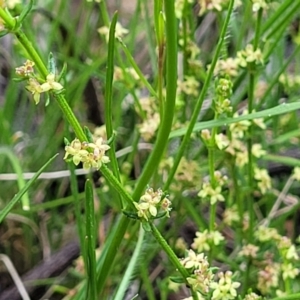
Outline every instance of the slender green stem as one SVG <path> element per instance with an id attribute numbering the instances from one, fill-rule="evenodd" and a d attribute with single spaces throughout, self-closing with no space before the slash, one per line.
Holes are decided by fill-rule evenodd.
<path id="1" fill-rule="evenodd" d="M 17 38 L 23 47 L 31 58 L 35 63 L 35 65 L 43 77 L 44 77 L 45 79 L 49 72 L 48 71 L 40 56 L 32 45 L 32 44 L 28 39 L 27 37 L 20 28 L 14 29 L 15 24 L 15 20 L 10 17 L 9 16 L 1 7 L 0 9 L 0 18 L 4 20 L 6 28 L 12 32 Z"/>
<path id="2" fill-rule="evenodd" d="M 282 297 L 278 297 L 270 299 L 271 300 L 296 300 L 300 299 L 300 293 L 296 293 L 291 295 L 286 295 Z"/>
<path id="3" fill-rule="evenodd" d="M 67 121 L 72 127 L 78 139 L 82 142 L 87 141 L 87 137 L 86 137 L 84 132 L 78 120 L 74 114 L 72 110 L 66 100 L 64 95 L 60 94 L 57 94 L 53 93 L 54 96 L 63 114 L 63 115 Z"/>
<path id="4" fill-rule="evenodd" d="M 112 268 L 115 257 L 119 252 L 119 248 L 124 236 L 130 221 L 131 220 L 124 215 L 122 215 L 115 225 L 113 232 L 111 232 L 111 236 L 106 241 L 106 246 L 105 250 L 101 255 L 99 263 L 99 270 L 97 278 L 97 285 L 98 295 L 102 292 L 108 276 Z"/>
<path id="5" fill-rule="evenodd" d="M 195 124 L 198 118 L 199 114 L 201 108 L 211 81 L 216 64 L 225 38 L 231 15 L 233 8 L 234 0 L 231 0 L 229 4 L 228 12 L 222 28 L 219 40 L 216 49 L 212 62 L 202 89 L 194 109 L 193 114 L 186 133 L 182 141 L 174 162 L 174 164 L 170 172 L 167 180 L 164 186 L 164 190 L 168 189 L 172 181 L 178 166 L 183 155 L 186 147 L 188 143 Z"/>
<path id="6" fill-rule="evenodd" d="M 254 51 L 258 48 L 260 37 L 261 27 L 262 23 L 263 9 L 259 9 L 257 19 L 255 31 L 255 37 L 254 35 L 253 45 Z"/>
<path id="7" fill-rule="evenodd" d="M 184 268 L 180 262 L 180 261 L 172 249 L 165 240 L 152 222 L 149 222 L 151 229 L 151 231 L 153 235 L 164 251 L 165 251 L 169 258 L 172 263 L 176 268 L 182 276 L 185 281 L 188 286 L 189 284 L 187 278 L 190 276 L 188 271 Z M 197 293 L 191 288 L 192 295 L 193 299 L 198 299 Z"/>
<path id="8" fill-rule="evenodd" d="M 107 64 L 106 75 L 105 99 L 105 120 L 107 137 L 110 138 L 113 134 L 113 112 L 112 108 L 113 96 L 113 87 L 112 89 L 114 70 L 114 63 L 115 33 L 115 29 L 117 21 L 118 16 L 117 11 L 113 17 L 110 27 L 109 35 Z M 110 146 L 109 154 L 110 160 L 112 167 L 113 173 L 117 180 L 121 183 L 119 168 L 118 163 L 115 152 L 116 152 L 115 145 L 115 141 L 113 141 Z M 123 208 L 122 200 L 120 197 L 120 207 Z"/>
<path id="9" fill-rule="evenodd" d="M 78 191 L 78 184 L 75 172 L 75 165 L 70 163 L 68 164 L 71 175 L 70 176 L 70 183 L 72 195 L 72 197 L 74 200 L 74 209 L 76 220 L 77 229 L 79 237 L 81 253 L 85 258 L 84 236 L 84 228 L 82 225 L 81 207 L 80 203 L 80 199 Z"/>
<path id="10" fill-rule="evenodd" d="M 251 242 L 253 237 L 254 223 L 254 216 L 255 218 L 253 207 L 253 197 L 252 193 L 253 187 L 253 163 L 252 146 L 253 140 L 252 142 L 253 132 L 253 126 L 251 125 L 248 132 L 247 148 L 248 152 L 248 163 L 247 167 L 248 173 L 248 180 L 249 188 L 250 192 L 248 201 L 249 223 L 249 242 Z M 255 81 L 257 75 L 255 65 L 251 64 L 249 67 L 250 72 L 249 77 L 248 105 L 248 113 L 252 113 L 254 104 L 254 99 Z M 259 9 L 257 17 L 254 40 L 253 41 L 253 50 L 256 51 L 258 47 L 260 37 L 261 25 L 262 21 L 263 9 Z"/>
<path id="11" fill-rule="evenodd" d="M 151 229 L 151 231 L 153 235 L 162 248 L 166 253 L 173 264 L 180 273 L 184 279 L 186 283 L 187 285 L 188 283 L 186 279 L 189 277 L 189 272 L 184 268 L 180 262 L 180 261 L 172 249 L 167 243 L 165 239 L 163 238 L 161 234 L 152 222 L 149 222 Z"/>
<path id="12" fill-rule="evenodd" d="M 124 200 L 126 200 L 128 206 L 133 209 L 136 210 L 134 205 L 133 204 L 133 199 L 130 195 L 124 188 L 120 182 L 113 174 L 108 168 L 106 165 L 102 165 L 101 170 L 101 172 L 104 176 L 110 183 L 113 188 L 119 193 Z"/>
<path id="13" fill-rule="evenodd" d="M 151 226 L 151 231 L 154 237 L 168 256 L 170 260 L 176 268 L 180 273 L 188 286 L 189 284 L 187 278 L 190 276 L 188 271 L 183 267 L 178 258 L 161 234 L 152 222 L 149 222 L 150 228 Z M 197 294 L 191 288 L 192 292 L 193 299 L 198 299 Z"/>
<path id="14" fill-rule="evenodd" d="M 133 196 L 134 200 L 138 199 L 144 189 L 148 183 L 154 171 L 157 167 L 168 142 L 168 137 L 170 133 L 174 114 L 177 80 L 177 29 L 174 8 L 174 1 L 165 1 L 166 31 L 166 98 L 164 115 L 161 121 L 160 129 L 158 133 L 157 139 L 152 152 L 145 166 L 141 175 L 138 180 Z"/>
<path id="15" fill-rule="evenodd" d="M 88 178 L 85 185 L 86 205 L 85 204 L 86 212 L 86 238 L 85 236 L 86 248 L 83 254 L 86 254 L 85 259 L 85 266 L 88 280 L 87 299 L 96 300 L 98 299 L 97 294 L 97 289 L 96 260 L 95 248 L 96 244 L 96 235 L 95 237 L 96 229 L 95 223 L 94 204 L 93 187 L 91 182 Z"/>

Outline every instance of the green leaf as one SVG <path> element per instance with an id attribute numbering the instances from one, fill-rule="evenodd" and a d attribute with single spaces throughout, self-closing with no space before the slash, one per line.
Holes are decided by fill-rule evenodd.
<path id="1" fill-rule="evenodd" d="M 186 282 L 185 281 L 183 277 L 182 276 L 178 277 L 180 276 L 172 276 L 171 275 L 170 280 L 176 283 L 182 284 Z"/>
<path id="2" fill-rule="evenodd" d="M 16 78 L 17 77 L 11 79 L 15 82 L 19 82 L 26 81 L 28 80 L 28 77 L 22 77 Z"/>
<path id="3" fill-rule="evenodd" d="M 198 132 L 204 129 L 214 128 L 215 127 L 226 126 L 230 124 L 246 120 L 251 120 L 261 118 L 267 118 L 278 115 L 294 111 L 300 109 L 300 102 L 295 102 L 293 103 L 284 103 L 275 107 L 268 109 L 262 111 L 240 116 L 235 118 L 225 118 L 216 120 L 200 122 L 196 123 L 193 129 L 193 132 Z M 173 138 L 178 137 L 185 135 L 187 128 L 182 128 L 171 132 L 169 138 Z"/>
<path id="4" fill-rule="evenodd" d="M 34 2 L 33 0 L 30 0 L 28 5 L 25 6 L 17 20 L 16 26 L 17 28 L 21 26 L 22 24 L 22 23 L 29 13 L 31 12 Z"/>
<path id="5" fill-rule="evenodd" d="M 294 167 L 300 167 L 300 160 L 295 158 L 284 156 L 268 154 L 268 155 L 263 156 L 262 160 L 272 161 L 278 163 L 282 163 L 282 164 Z"/>
<path id="6" fill-rule="evenodd" d="M 124 210 L 121 212 L 123 212 L 125 216 L 128 216 L 126 217 L 133 219 L 137 219 L 135 220 L 139 219 L 138 215 L 135 213 L 130 211 L 126 211 Z"/>
<path id="7" fill-rule="evenodd" d="M 48 160 L 46 164 L 40 169 L 38 171 L 28 182 L 13 198 L 0 213 L 0 223 L 2 222 L 7 215 L 12 209 L 13 207 L 21 198 L 26 192 L 29 188 L 36 180 L 39 176 L 58 155 L 59 154 L 55 154 L 52 158 Z"/>
<path id="8" fill-rule="evenodd" d="M 54 74 L 56 73 L 56 67 L 54 58 L 52 52 L 50 52 L 48 58 L 48 63 L 47 68 L 49 73 Z"/>
<path id="9" fill-rule="evenodd" d="M 64 144 L 67 146 L 71 145 L 70 144 L 69 140 L 65 137 L 64 138 Z"/>
<path id="10" fill-rule="evenodd" d="M 44 93 L 46 94 L 45 105 L 46 108 L 50 103 L 50 96 L 48 92 Z"/>
<path id="11" fill-rule="evenodd" d="M 88 127 L 86 126 L 84 126 L 84 132 L 88 140 L 88 142 L 92 143 L 94 142 L 93 140 L 93 136 Z"/>
<path id="12" fill-rule="evenodd" d="M 58 76 L 57 80 L 59 83 L 61 79 L 65 78 L 67 70 L 67 65 L 68 64 L 64 63 L 63 67 L 59 75 Z"/>
<path id="13" fill-rule="evenodd" d="M 146 221 L 142 221 L 142 225 L 143 229 L 147 232 L 151 232 L 151 228 L 150 224 Z"/>

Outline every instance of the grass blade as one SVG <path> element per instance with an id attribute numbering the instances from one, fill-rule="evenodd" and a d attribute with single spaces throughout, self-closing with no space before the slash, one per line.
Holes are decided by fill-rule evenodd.
<path id="1" fill-rule="evenodd" d="M 56 154 L 46 162 L 40 170 L 39 168 L 39 170 L 32 179 L 28 181 L 28 182 L 13 198 L 0 213 L 0 223 L 2 222 L 7 215 L 12 209 L 14 205 L 18 202 L 27 191 L 29 188 L 36 180 L 39 176 L 47 167 L 47 166 L 51 164 L 54 159 L 59 155 L 57 154 Z"/>

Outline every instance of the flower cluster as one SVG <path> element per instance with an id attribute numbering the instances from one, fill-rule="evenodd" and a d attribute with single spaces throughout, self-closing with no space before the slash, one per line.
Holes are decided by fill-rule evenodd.
<path id="1" fill-rule="evenodd" d="M 115 38 L 119 39 L 120 40 L 127 34 L 128 34 L 129 31 L 125 28 L 118 22 L 116 23 L 115 32 Z M 108 42 L 109 38 L 109 28 L 107 26 L 103 26 L 98 29 L 98 33 L 101 35 L 105 36 L 106 42 Z"/>
<path id="2" fill-rule="evenodd" d="M 157 130 L 160 123 L 160 118 L 158 113 L 153 113 L 153 115 L 150 115 L 149 118 L 145 119 L 142 124 L 140 124 L 138 125 L 139 131 L 141 135 L 145 141 L 150 141 L 151 139 L 154 135 Z"/>
<path id="3" fill-rule="evenodd" d="M 248 64 L 253 63 L 258 65 L 259 64 L 263 64 L 263 56 L 261 50 L 259 49 L 254 50 L 253 46 L 252 44 L 248 44 L 245 49 L 237 52 L 237 56 L 238 62 L 241 67 L 247 67 Z"/>
<path id="4" fill-rule="evenodd" d="M 193 246 L 191 247 L 199 252 L 205 251 L 209 251 L 210 250 L 212 245 L 216 246 L 220 245 L 221 242 L 224 241 L 224 237 L 222 235 L 219 231 L 208 231 L 207 229 L 202 232 L 196 232 L 196 236 L 191 246 Z"/>
<path id="5" fill-rule="evenodd" d="M 254 177 L 257 181 L 258 186 L 262 194 L 266 194 L 267 191 L 271 189 L 271 179 L 269 175 L 267 170 L 265 169 L 255 168 L 254 173 Z"/>
<path id="6" fill-rule="evenodd" d="M 0 7 L 5 8 L 7 7 L 9 9 L 14 9 L 16 5 L 21 4 L 22 4 L 22 1 L 20 0 L 0 0 Z"/>
<path id="7" fill-rule="evenodd" d="M 240 217 L 238 213 L 237 205 L 233 205 L 232 207 L 229 207 L 224 210 L 223 217 L 223 223 L 228 226 L 230 226 L 234 223 L 236 223 L 240 221 Z"/>
<path id="8" fill-rule="evenodd" d="M 267 0 L 252 0 L 253 5 L 252 6 L 252 11 L 255 12 L 256 12 L 261 9 L 267 9 L 269 7 L 267 2 L 265 1 Z"/>
<path id="9" fill-rule="evenodd" d="M 213 280 L 214 276 L 208 262 L 207 257 L 203 253 L 197 254 L 191 249 L 186 252 L 186 257 L 181 260 L 181 264 L 193 274 L 187 278 L 188 283 L 190 284 L 195 291 L 198 291 L 203 294 L 208 294 L 210 286 Z"/>
<path id="10" fill-rule="evenodd" d="M 277 288 L 278 286 L 279 281 L 280 267 L 278 263 L 270 262 L 272 263 L 267 264 L 264 268 L 258 272 L 258 282 L 257 287 L 261 292 L 263 294 L 267 294 L 270 290 L 272 288 Z"/>
<path id="11" fill-rule="evenodd" d="M 143 119 L 142 123 L 137 125 L 140 133 L 142 137 L 145 141 L 149 141 L 154 137 L 160 123 L 160 119 L 155 100 L 153 97 L 144 97 L 139 100 L 140 104 L 143 110 L 143 112 L 138 111 L 138 112 L 141 116 Z M 142 115 L 143 113 L 144 115 L 143 117 Z"/>
<path id="12" fill-rule="evenodd" d="M 101 168 L 102 164 L 105 164 L 109 162 L 109 158 L 104 154 L 110 147 L 106 144 L 103 143 L 103 139 L 99 138 L 93 143 L 85 142 L 81 142 L 77 139 L 74 139 L 71 144 L 66 146 L 65 149 L 66 153 L 64 157 L 65 160 L 68 159 L 69 155 L 73 156 L 72 160 L 75 165 L 78 165 L 81 161 L 83 164 L 83 168 L 86 169 L 92 168 L 96 168 L 97 170 Z"/>
<path id="13" fill-rule="evenodd" d="M 211 11 L 213 10 L 218 11 L 222 11 L 223 6 L 229 3 L 228 2 L 227 0 L 198 0 L 200 8 L 199 14 L 200 16 L 207 12 L 207 11 Z"/>
<path id="14" fill-rule="evenodd" d="M 238 59 L 234 58 L 228 58 L 223 60 L 221 59 L 218 60 L 214 70 L 214 75 L 216 76 L 220 76 L 224 77 L 227 76 L 232 77 L 236 77 L 238 74 L 239 63 Z"/>
<path id="15" fill-rule="evenodd" d="M 252 259 L 257 257 L 257 253 L 259 249 L 260 248 L 252 244 L 248 244 L 243 246 L 241 251 L 239 252 L 239 256 L 243 256 L 245 257 L 252 258 Z"/>
<path id="16" fill-rule="evenodd" d="M 248 151 L 246 146 L 242 139 L 243 139 L 252 123 L 262 129 L 266 129 L 264 122 L 263 124 L 263 119 L 255 119 L 251 122 L 247 120 L 243 120 L 229 125 L 229 129 L 231 134 L 230 138 L 231 139 L 227 141 L 225 137 L 223 137 L 223 141 L 229 145 L 225 149 L 226 152 L 235 157 L 235 164 L 240 167 L 242 167 L 248 163 Z M 259 158 L 267 153 L 261 148 L 263 147 L 259 144 L 253 144 L 252 147 L 251 152 L 254 157 Z M 244 110 L 243 115 L 249 114 L 247 110 Z M 234 113 L 234 117 L 238 117 L 238 113 Z"/>
<path id="17" fill-rule="evenodd" d="M 187 95 L 191 95 L 196 97 L 199 93 L 199 83 L 194 76 L 185 76 L 184 81 L 178 81 L 178 91 L 183 93 Z"/>
<path id="18" fill-rule="evenodd" d="M 140 201 L 139 203 L 134 202 L 134 204 L 137 210 L 138 217 L 143 218 L 144 218 L 147 222 L 149 218 L 153 217 L 157 217 L 159 211 L 163 212 L 167 217 L 169 217 L 169 213 L 171 210 L 171 203 L 169 199 L 165 196 L 161 189 L 156 190 L 155 192 L 152 188 L 148 188 L 145 193 L 145 194 L 141 196 Z"/>
<path id="19" fill-rule="evenodd" d="M 188 160 L 184 157 L 183 156 L 180 162 L 175 175 L 176 183 L 171 188 L 177 191 L 186 188 L 194 187 L 196 183 L 200 181 L 199 169 L 199 165 L 198 162 L 192 160 Z"/>
<path id="20" fill-rule="evenodd" d="M 230 112 L 232 111 L 232 108 L 231 103 L 229 99 L 232 93 L 232 89 L 233 83 L 228 79 L 224 78 L 220 78 L 217 82 L 216 89 L 216 98 L 214 101 L 215 111 L 219 114 Z"/>
<path id="21" fill-rule="evenodd" d="M 120 82 L 124 84 L 128 89 L 131 89 L 137 87 L 141 87 L 143 84 L 141 80 L 139 80 L 140 78 L 138 74 L 135 69 L 131 68 L 121 68 L 117 66 L 115 66 L 114 69 L 114 73 L 113 80 L 116 82 Z"/>
<path id="22" fill-rule="evenodd" d="M 281 278 L 284 280 L 294 279 L 300 272 L 299 268 L 295 267 L 295 262 L 299 261 L 299 256 L 296 250 L 296 246 L 292 243 L 291 239 L 285 236 L 281 236 L 275 228 L 271 228 L 263 226 L 259 226 L 255 233 L 255 237 L 259 242 L 263 243 L 267 242 L 273 244 L 279 254 L 279 260 L 275 262 L 272 255 L 266 252 L 265 255 L 266 259 L 263 261 L 261 263 L 263 267 L 258 273 L 258 280 L 257 287 L 261 292 L 263 294 L 268 294 L 273 288 L 277 288 L 279 283 L 279 279 Z"/>
<path id="23" fill-rule="evenodd" d="M 183 84 L 184 85 L 199 85 L 200 80 L 203 69 L 203 64 L 200 56 L 201 50 L 196 42 L 192 39 L 192 35 L 188 34 L 187 36 L 184 32 L 181 25 L 179 28 L 179 36 L 178 43 L 180 52 L 186 59 L 188 70 L 189 70 L 187 75 L 186 73 L 183 79 L 182 75 L 184 74 L 180 74 L 179 77 L 180 80 L 179 85 Z M 181 95 L 182 90 L 179 88 L 177 91 L 177 97 Z M 181 59 L 180 62 L 181 66 L 183 67 L 183 62 Z M 182 83 L 182 81 L 187 81 L 186 83 Z"/>
<path id="24" fill-rule="evenodd" d="M 181 19 L 182 17 L 184 8 L 185 0 L 175 0 L 175 5 L 174 3 L 175 9 L 175 14 L 178 19 Z M 193 3 L 193 0 L 187 0 L 187 3 Z"/>
<path id="25" fill-rule="evenodd" d="M 247 294 L 244 299 L 245 300 L 262 300 L 262 297 L 257 295 L 256 293 L 250 292 L 252 293 Z"/>
<path id="26" fill-rule="evenodd" d="M 226 273 L 220 272 L 218 275 L 219 279 L 219 283 L 215 282 L 211 283 L 211 288 L 215 290 L 214 291 L 211 299 L 214 300 L 226 300 L 235 299 L 237 296 L 237 288 L 239 288 L 240 284 L 239 282 L 232 281 L 232 275 L 233 275 L 231 271 L 224 272 Z"/>
<path id="27" fill-rule="evenodd" d="M 59 91 L 63 89 L 63 87 L 60 83 L 55 81 L 55 75 L 51 73 L 48 74 L 45 81 L 41 83 L 40 82 L 41 80 L 37 78 L 37 77 L 34 72 L 34 62 L 27 60 L 21 67 L 17 67 L 15 70 L 17 75 L 26 79 L 28 83 L 26 87 L 26 88 L 33 96 L 36 105 L 40 102 L 40 98 L 41 94 L 50 91 L 50 90 Z"/>
<path id="28" fill-rule="evenodd" d="M 212 205 L 219 201 L 223 202 L 225 199 L 223 195 L 222 194 L 222 188 L 225 183 L 227 180 L 227 176 L 222 176 L 220 172 L 215 170 L 214 174 L 216 185 L 214 186 L 213 187 L 211 181 L 207 182 L 204 182 L 201 189 L 198 194 L 199 198 L 209 199 L 209 200 Z"/>
<path id="29" fill-rule="evenodd" d="M 293 176 L 294 180 L 299 181 L 300 183 L 300 167 L 295 167 L 293 171 Z"/>
<path id="30" fill-rule="evenodd" d="M 300 87 L 300 75 L 286 74 L 287 73 L 280 75 L 279 80 L 279 82 L 283 85 L 285 92 L 289 93 L 298 91 Z"/>

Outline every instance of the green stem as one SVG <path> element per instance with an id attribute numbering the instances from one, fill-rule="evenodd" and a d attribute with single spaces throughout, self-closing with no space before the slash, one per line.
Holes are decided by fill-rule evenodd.
<path id="1" fill-rule="evenodd" d="M 78 120 L 74 114 L 66 100 L 64 95 L 60 94 L 53 93 L 54 96 L 63 114 L 63 115 L 67 121 L 72 127 L 78 139 L 82 142 L 87 141 L 87 137 L 86 137 L 84 132 Z"/>
<path id="2" fill-rule="evenodd" d="M 187 279 L 190 276 L 188 271 L 183 267 L 178 258 L 161 234 L 152 222 L 148 222 L 151 228 L 152 233 L 154 237 L 160 245 L 163 250 L 165 251 L 168 256 L 168 257 L 173 264 L 180 273 L 185 281 L 185 283 L 189 286 Z M 193 299 L 198 299 L 197 294 L 198 293 L 194 292 L 191 288 Z"/>
<path id="3" fill-rule="evenodd" d="M 122 215 L 115 226 L 113 232 L 111 232 L 111 235 L 106 241 L 105 247 L 106 245 L 105 251 L 102 252 L 99 263 L 99 270 L 97 278 L 97 286 L 98 294 L 101 294 L 113 264 L 115 257 L 119 252 L 119 248 L 124 236 L 130 221 L 131 220 L 124 215 Z"/>
<path id="4" fill-rule="evenodd" d="M 151 228 L 152 233 L 154 237 L 160 245 L 163 250 L 165 251 L 168 256 L 170 260 L 176 268 L 180 273 L 184 279 L 186 283 L 187 284 L 188 284 L 187 277 L 189 277 L 190 276 L 188 271 L 184 268 L 180 262 L 180 261 L 172 249 L 167 243 L 165 239 L 163 238 L 161 234 L 156 227 L 152 222 L 149 222 L 149 224 Z"/>
<path id="5" fill-rule="evenodd" d="M 253 238 L 254 222 L 255 217 L 253 207 L 253 193 L 252 195 L 253 187 L 253 160 L 252 149 L 253 139 L 252 141 L 253 133 L 253 127 L 252 124 L 249 128 L 247 144 L 248 156 L 248 176 L 249 192 L 250 190 L 248 202 L 249 220 L 249 238 L 248 240 L 250 244 Z M 250 67 L 249 81 L 248 102 L 248 113 L 252 113 L 254 104 L 254 98 L 255 82 L 257 74 L 256 69 L 254 63 Z M 256 51 L 258 47 L 260 37 L 261 25 L 262 21 L 263 9 L 259 9 L 257 17 L 254 40 L 253 41 L 253 50 Z"/>
<path id="6" fill-rule="evenodd" d="M 86 211 L 86 223 L 85 250 L 83 254 L 85 254 L 84 258 L 88 284 L 87 293 L 87 299 L 96 300 L 98 299 L 97 294 L 97 288 L 96 281 L 97 283 L 96 266 L 96 253 L 95 255 L 96 237 L 95 235 L 96 231 L 95 217 L 94 208 L 94 204 L 93 187 L 91 182 L 88 178 L 85 184 L 85 193 L 86 203 L 85 207 Z"/>
<path id="7" fill-rule="evenodd" d="M 110 27 L 109 35 L 107 64 L 106 75 L 105 99 L 105 119 L 107 138 L 111 138 L 113 134 L 113 118 L 112 120 L 113 114 L 112 106 L 113 98 L 113 87 L 112 89 L 114 70 L 114 63 L 115 29 L 116 25 L 118 16 L 117 11 L 113 17 Z M 109 155 L 113 173 L 117 180 L 121 183 L 120 173 L 118 163 L 115 152 L 116 152 L 115 145 L 115 141 L 113 141 L 110 146 Z M 123 208 L 122 200 L 120 197 L 120 207 Z"/>
<path id="8" fill-rule="evenodd" d="M 297 294 L 282 296 L 284 297 L 278 297 L 270 299 L 271 300 L 296 300 L 300 299 L 300 293 L 295 293 Z"/>
<path id="9" fill-rule="evenodd" d="M 234 0 L 231 0 L 229 4 L 228 12 L 222 28 L 219 40 L 216 49 L 209 71 L 198 99 L 195 107 L 186 133 L 182 141 L 174 162 L 174 164 L 171 170 L 163 189 L 167 190 L 171 183 L 184 152 L 186 147 L 188 143 L 195 124 L 198 118 L 199 114 L 201 108 L 211 81 L 216 64 L 225 38 L 231 15 L 233 8 Z"/>
<path id="10" fill-rule="evenodd" d="M 137 183 L 132 199 L 137 200 L 148 183 L 154 171 L 157 167 L 168 142 L 168 137 L 170 133 L 173 120 L 176 96 L 177 76 L 177 29 L 174 8 L 174 1 L 165 1 L 166 33 L 166 98 L 165 107 L 166 107 L 158 134 L 156 142 L 149 158 Z"/>
<path id="11" fill-rule="evenodd" d="M 0 9 L 0 18 L 4 20 L 6 28 L 14 34 L 28 54 L 35 63 L 35 65 L 44 78 L 48 75 L 48 71 L 42 60 L 37 52 L 32 45 L 32 44 L 28 39 L 27 37 L 20 28 L 15 29 L 14 27 L 16 22 L 15 19 L 11 18 L 1 7 Z"/>
<path id="12" fill-rule="evenodd" d="M 103 164 L 100 170 L 101 170 L 101 172 L 104 176 L 109 182 L 114 189 L 120 194 L 123 199 L 127 201 L 127 205 L 135 211 L 137 210 L 133 204 L 134 200 L 133 199 L 130 195 L 124 188 L 120 182 L 112 173 L 108 168 L 107 166 Z"/>

